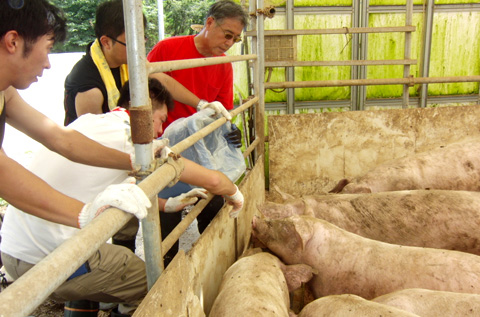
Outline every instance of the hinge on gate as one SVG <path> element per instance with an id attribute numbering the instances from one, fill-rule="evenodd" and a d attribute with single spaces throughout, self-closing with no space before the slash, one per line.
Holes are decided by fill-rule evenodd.
<path id="1" fill-rule="evenodd" d="M 410 80 L 408 84 L 409 87 L 413 87 L 415 84 L 414 80 L 414 76 L 413 75 L 409 75 L 409 77 L 408 77 Z"/>
<path id="2" fill-rule="evenodd" d="M 252 13 L 249 15 L 254 16 L 258 16 L 263 15 L 268 18 L 273 18 L 275 14 L 276 11 L 274 6 L 268 6 L 261 9 L 257 9 L 255 13 Z"/>
<path id="3" fill-rule="evenodd" d="M 148 169 L 144 170 L 140 170 L 130 171 L 129 176 L 134 176 L 137 180 L 141 180 L 147 177 L 151 174 L 157 169 L 163 165 L 166 164 L 170 165 L 175 171 L 175 177 L 168 185 L 169 188 L 176 184 L 179 180 L 182 173 L 184 169 L 184 161 L 180 159 L 182 155 L 171 152 L 166 159 L 164 158 L 157 157 L 153 160 Z"/>

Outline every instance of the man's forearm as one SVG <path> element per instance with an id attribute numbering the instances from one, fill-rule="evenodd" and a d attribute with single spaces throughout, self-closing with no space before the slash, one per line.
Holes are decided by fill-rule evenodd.
<path id="1" fill-rule="evenodd" d="M 78 227 L 78 215 L 84 205 L 83 203 L 60 193 L 22 166 L 2 153 L 0 156 L 0 176 L 2 180 L 0 184 L 0 196 L 10 204 L 25 212 L 46 220 L 74 227 Z"/>
<path id="2" fill-rule="evenodd" d="M 179 102 L 190 106 L 196 108 L 200 100 L 200 99 L 186 88 L 179 82 L 175 79 L 168 75 L 163 73 L 155 73 L 150 75 L 150 77 L 155 78 L 161 82 L 167 89 L 172 95 L 173 99 Z"/>
<path id="3" fill-rule="evenodd" d="M 196 186 L 202 187 L 214 194 L 219 195 L 232 195 L 236 193 L 236 188 L 234 184 L 230 181 L 226 175 L 218 171 L 208 169 L 194 162 L 184 158 L 183 159 L 185 163 L 185 168 L 180 178 L 180 181 Z"/>
<path id="4" fill-rule="evenodd" d="M 132 168 L 129 154 L 104 146 L 88 138 L 82 134 L 72 129 L 64 128 L 67 129 L 65 136 L 64 136 L 56 149 L 52 149 L 61 155 L 75 162 L 95 166 L 125 170 L 129 170 Z"/>

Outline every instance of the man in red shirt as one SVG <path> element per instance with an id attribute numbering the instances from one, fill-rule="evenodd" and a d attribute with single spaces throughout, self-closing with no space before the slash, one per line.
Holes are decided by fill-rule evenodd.
<path id="1" fill-rule="evenodd" d="M 214 3 L 209 10 L 202 31 L 196 35 L 171 37 L 163 40 L 156 44 L 146 58 L 151 62 L 211 57 L 216 56 L 225 56 L 225 52 L 234 44 L 241 41 L 241 33 L 247 22 L 247 15 L 241 6 L 229 0 L 224 0 Z M 167 73 L 198 97 L 208 102 L 219 101 L 228 110 L 233 109 L 233 71 L 231 63 L 223 64 L 172 71 Z M 167 121 L 164 125 L 164 129 L 172 122 L 179 118 L 186 117 L 196 113 L 197 109 L 188 105 L 175 101 L 174 111 L 169 112 Z"/>

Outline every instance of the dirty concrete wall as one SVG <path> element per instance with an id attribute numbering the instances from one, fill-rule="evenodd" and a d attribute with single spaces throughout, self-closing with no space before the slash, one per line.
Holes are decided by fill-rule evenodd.
<path id="1" fill-rule="evenodd" d="M 480 137 L 480 106 L 463 106 L 459 107 L 365 111 L 334 113 L 284 115 L 268 117 L 269 143 L 269 177 L 270 189 L 268 199 L 275 200 L 280 197 L 275 189 L 297 196 L 324 193 L 332 189 L 340 179 L 359 176 L 381 163 L 397 158 L 429 150 L 462 140 Z"/>
<path id="2" fill-rule="evenodd" d="M 185 316 L 197 317 L 208 315 L 215 299 L 224 273 L 236 259 L 248 246 L 251 234 L 251 223 L 253 216 L 258 212 L 256 207 L 265 201 L 264 159 L 262 155 L 255 166 L 247 175 L 238 187 L 246 198 L 244 208 L 237 219 L 233 219 L 228 216 L 229 207 L 223 208 L 186 255 L 181 250 L 160 277 L 136 311 L 134 316 L 170 316 L 174 317 Z"/>

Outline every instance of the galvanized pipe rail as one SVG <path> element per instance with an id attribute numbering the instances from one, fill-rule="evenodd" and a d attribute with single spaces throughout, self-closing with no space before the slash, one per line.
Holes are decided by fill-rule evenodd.
<path id="1" fill-rule="evenodd" d="M 423 77 L 399 78 L 377 79 L 342 80 L 309 81 L 293 82 L 270 82 L 264 84 L 266 89 L 290 88 L 325 87 L 350 86 L 385 85 L 407 85 L 426 84 L 463 82 L 480 82 L 480 76 L 476 75 L 474 76 L 466 76 L 444 77 Z"/>
<path id="2" fill-rule="evenodd" d="M 248 54 L 250 55 L 230 56 L 212 57 L 180 60 L 172 61 L 147 63 L 147 68 L 149 74 L 161 72 L 167 72 L 175 70 L 185 69 L 212 65 L 228 63 L 241 61 L 252 60 L 256 60 L 258 57 L 254 54 Z"/>
<path id="3" fill-rule="evenodd" d="M 265 67 L 309 67 L 332 66 L 363 66 L 386 65 L 413 65 L 417 64 L 417 59 L 399 59 L 397 60 L 362 60 L 328 61 L 271 61 L 265 62 Z"/>
<path id="4" fill-rule="evenodd" d="M 405 32 L 414 32 L 417 28 L 414 26 L 393 26 L 389 27 L 347 27 L 339 28 L 317 29 L 302 29 L 280 30 L 264 30 L 264 36 L 289 35 L 309 35 L 332 34 L 351 34 L 374 33 L 382 33 Z M 256 37 L 256 33 L 254 31 L 250 31 L 245 33 L 248 36 Z"/>
<path id="5" fill-rule="evenodd" d="M 405 34 L 404 55 L 404 59 L 411 59 L 411 52 L 412 32 L 406 32 Z M 406 20 L 405 22 L 406 26 L 411 26 L 413 23 L 413 0 L 407 0 L 406 7 Z M 407 108 L 409 104 L 409 85 L 404 85 L 403 90 L 403 108 Z M 410 65 L 404 65 L 404 69 L 403 76 L 405 78 L 409 78 L 410 74 Z"/>
<path id="6" fill-rule="evenodd" d="M 136 0 L 123 0 L 126 39 L 128 44 L 126 48 L 129 73 L 129 81 L 131 102 L 130 117 L 132 141 L 134 145 L 136 164 L 140 166 L 142 171 L 148 170 L 153 159 L 152 152 L 152 134 L 153 128 L 152 109 L 149 96 L 147 67 L 145 67 L 147 62 L 145 49 L 143 17 L 142 3 Z M 144 243 L 147 283 L 148 289 L 150 289 L 161 274 L 163 270 L 163 258 L 161 255 L 161 243 L 160 220 L 158 212 L 149 212 L 146 218 L 141 220 Z M 153 198 L 151 210 L 158 210 L 158 200 Z"/>
<path id="7" fill-rule="evenodd" d="M 175 242 L 179 240 L 180 236 L 186 231 L 188 227 L 197 217 L 214 196 L 209 192 L 207 199 L 203 199 L 198 202 L 195 206 L 170 233 L 162 242 L 162 257 L 171 249 Z"/>
<path id="8" fill-rule="evenodd" d="M 196 142 L 212 132 L 216 129 L 225 124 L 227 120 L 225 117 L 221 117 L 207 126 L 198 131 L 194 134 L 186 138 L 180 142 L 175 145 L 171 147 L 171 150 L 176 153 L 180 153 L 192 145 Z M 258 102 L 259 98 L 257 96 L 246 102 L 242 105 L 229 112 L 233 117 L 250 107 L 254 104 Z"/>

